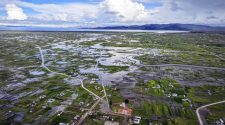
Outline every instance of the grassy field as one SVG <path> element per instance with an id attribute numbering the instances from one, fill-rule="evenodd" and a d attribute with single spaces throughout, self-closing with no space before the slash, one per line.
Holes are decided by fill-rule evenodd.
<path id="1" fill-rule="evenodd" d="M 122 48 L 115 47 L 131 47 L 126 54 L 136 55 L 134 58 L 140 61 L 144 64 L 150 64 L 154 65 L 163 64 L 182 64 L 225 68 L 225 47 L 225 34 L 213 33 L 192 33 L 170 34 L 138 33 L 116 33 L 104 32 L 96 33 L 62 32 L 4 32 L 2 31 L 0 35 L 0 86 L 1 92 L 4 96 L 0 101 L 0 124 L 9 124 L 13 122 L 16 114 L 21 113 L 25 116 L 22 117 L 21 123 L 36 124 L 57 124 L 61 122 L 70 123 L 74 116 L 85 114 L 80 108 L 89 108 L 96 100 L 91 94 L 86 91 L 77 83 L 68 83 L 66 76 L 55 75 L 45 70 L 41 66 L 40 51 L 35 47 L 40 46 L 43 50 L 46 66 L 53 71 L 64 73 L 75 77 L 78 76 L 88 80 L 88 82 L 83 85 L 100 96 L 104 95 L 102 86 L 96 82 L 91 84 L 90 81 L 94 79 L 98 79 L 97 73 L 80 73 L 82 69 L 86 70 L 95 66 L 101 50 L 93 48 L 92 46 L 98 44 L 105 46 L 104 55 L 105 61 L 116 53 Z M 128 73 L 120 82 L 114 84 L 119 86 L 107 86 L 106 90 L 108 94 L 109 103 L 114 104 L 120 104 L 126 99 L 119 84 L 134 84 L 137 86 L 127 87 L 127 91 L 131 91 L 131 95 L 134 94 L 134 98 L 138 98 L 136 103 L 131 102 L 127 105 L 134 110 L 133 115 L 142 116 L 142 125 L 149 124 L 149 123 L 171 125 L 192 125 L 197 124 L 195 109 L 200 106 L 210 103 L 220 101 L 225 99 L 225 87 L 223 82 L 225 74 L 224 70 L 206 70 L 190 68 L 182 69 L 183 67 L 142 67 L 136 71 Z M 140 68 L 138 64 L 132 64 L 125 62 L 128 66 L 122 66 L 114 65 L 106 66 L 99 63 L 98 67 L 103 73 L 111 74 L 123 71 L 126 72 L 133 67 Z M 208 123 L 212 124 L 219 119 L 225 117 L 224 112 L 224 104 L 208 107 L 210 113 L 205 116 Z M 72 101 L 61 115 L 57 117 L 58 111 L 51 117 L 48 115 L 53 111 L 54 107 L 59 106 L 74 94 L 77 94 L 77 98 Z M 86 124 L 103 124 L 102 114 L 96 113 L 87 118 Z M 178 80 L 188 82 L 187 84 L 179 83 Z M 114 118 L 121 122 L 124 118 Z M 196 86 L 189 86 L 190 81 Z M 98 106 L 95 111 L 100 111 Z M 156 55 L 151 51 L 155 50 Z M 52 99 L 54 102 L 47 102 Z M 123 54 L 124 51 L 119 54 Z"/>

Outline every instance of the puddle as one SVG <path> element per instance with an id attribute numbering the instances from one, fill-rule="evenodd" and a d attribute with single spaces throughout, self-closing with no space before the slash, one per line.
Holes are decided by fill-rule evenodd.
<path id="1" fill-rule="evenodd" d="M 33 75 L 38 76 L 45 74 L 45 72 L 36 70 L 31 70 L 30 69 L 29 74 Z"/>

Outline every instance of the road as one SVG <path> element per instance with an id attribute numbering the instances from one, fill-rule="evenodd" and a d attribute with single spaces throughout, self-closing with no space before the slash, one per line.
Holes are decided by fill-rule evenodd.
<path id="1" fill-rule="evenodd" d="M 204 125 L 200 114 L 200 110 L 209 106 L 215 105 L 223 103 L 225 103 L 225 99 L 224 101 L 220 101 L 218 102 L 212 103 L 202 106 L 198 108 L 197 108 L 196 112 L 198 120 L 200 125 Z"/>
<path id="2" fill-rule="evenodd" d="M 99 99 L 92 105 L 92 106 L 81 118 L 78 123 L 78 125 L 82 123 L 85 119 L 92 111 L 98 104 L 99 102 L 103 100 L 103 98 L 107 97 L 107 96 L 104 85 L 102 84 L 104 92 L 104 94 L 105 94 L 102 98 L 97 95 L 88 89 L 84 87 L 83 82 L 83 80 L 79 79 L 81 83 L 81 87 L 88 92 L 93 95 L 97 98 Z M 41 58 L 42 61 L 41 66 L 48 71 L 53 73 L 56 74 L 65 76 L 71 78 L 75 78 L 73 77 L 63 73 L 60 73 L 50 70 L 45 64 L 44 56 L 42 51 L 41 47 L 36 47 L 38 48 L 40 52 Z"/>
<path id="3" fill-rule="evenodd" d="M 91 91 L 84 87 L 83 82 L 84 81 L 80 80 L 82 88 L 86 90 L 88 92 L 93 95 L 97 98 L 98 98 L 98 99 L 90 109 L 90 110 L 87 111 L 82 117 L 79 121 L 79 124 L 78 125 L 82 123 L 83 121 L 92 111 L 104 97 L 108 97 L 107 96 L 104 85 L 102 84 L 105 96 L 103 97 L 102 98 L 97 95 Z M 169 64 L 153 65 L 145 65 L 141 64 L 138 66 L 145 67 L 165 67 L 170 66 L 187 67 L 197 68 L 212 69 L 225 70 L 225 68 L 213 67 L 199 66 L 193 65 L 177 64 Z M 45 65 L 45 61 L 43 53 L 41 47 L 36 47 L 39 49 L 41 57 L 42 62 L 41 65 L 43 68 L 52 73 L 65 76 L 71 78 L 75 78 L 68 75 L 63 73 L 59 73 L 51 70 Z M 220 101 L 220 102 L 213 103 L 199 107 L 200 108 L 197 108 L 196 112 L 200 125 L 203 125 L 203 121 L 202 120 L 199 112 L 200 110 L 209 106 L 216 105 L 216 104 L 225 103 L 225 99 L 224 101 Z M 98 64 L 98 63 L 97 61 L 96 68 L 97 70 Z"/>
<path id="4" fill-rule="evenodd" d="M 129 61 L 130 62 L 136 65 L 136 66 L 145 67 L 167 67 L 172 66 L 181 67 L 185 67 L 200 68 L 206 69 L 221 70 L 225 70 L 225 68 L 218 67 L 214 67 L 202 66 L 194 65 L 180 64 L 158 64 L 154 65 L 140 64 L 136 63 L 139 61 L 135 59 L 134 56 L 131 55 L 126 57 Z M 222 57 L 221 61 L 223 59 Z"/>
<path id="5" fill-rule="evenodd" d="M 106 98 L 107 103 L 108 105 L 108 100 L 106 91 L 103 83 L 101 83 L 102 87 L 103 87 L 104 95 L 101 99 L 98 95 L 97 95 L 91 91 L 84 87 L 83 82 L 81 79 L 81 85 L 83 89 L 84 89 L 93 95 L 97 98 L 99 99 L 92 105 L 92 106 L 79 120 L 77 124 L 78 125 L 80 125 L 86 118 L 90 113 L 91 115 L 91 113 L 96 106 L 97 106 L 99 102 L 103 100 L 103 98 L 107 97 Z M 98 60 L 95 66 L 96 71 L 97 70 L 99 62 Z M 100 53 L 100 58 L 102 55 L 102 53 Z"/>
<path id="6" fill-rule="evenodd" d="M 106 103 L 107 101 L 108 108 L 110 108 L 108 99 L 107 94 L 105 88 L 105 86 L 101 79 L 102 79 L 102 76 L 99 76 L 100 82 L 103 88 L 104 94 L 106 98 Z M 95 71 L 96 70 L 98 69 L 99 61 L 98 59 L 95 67 Z M 100 51 L 100 55 L 99 60 L 102 56 L 102 51 Z"/>
<path id="7" fill-rule="evenodd" d="M 225 70 L 225 68 L 217 67 L 200 66 L 196 65 L 179 64 L 160 64 L 156 65 L 158 64 L 155 65 L 139 64 L 138 63 L 136 63 L 140 61 L 134 58 L 136 56 L 131 55 L 126 57 L 129 61 L 130 62 L 136 65 L 136 66 L 147 67 L 165 67 L 172 66 L 181 67 L 185 67 L 200 68 L 206 69 L 221 70 Z M 211 53 L 211 55 L 218 57 L 220 59 L 225 61 L 225 59 L 219 56 L 214 53 Z"/>
<path id="8" fill-rule="evenodd" d="M 85 120 L 88 115 L 92 113 L 93 110 L 104 97 L 105 99 L 105 96 L 101 97 L 103 98 L 98 99 L 86 113 L 80 118 L 77 124 L 78 125 L 79 125 Z"/>
<path id="9" fill-rule="evenodd" d="M 45 61 L 43 53 L 41 47 L 36 47 L 39 49 L 41 57 L 42 62 L 41 65 L 43 68 L 52 73 L 65 76 L 71 78 L 75 78 L 71 76 L 63 73 L 59 73 L 51 70 L 45 65 Z M 84 87 L 83 82 L 83 80 L 80 80 L 82 88 L 84 89 L 88 92 L 96 97 L 96 98 L 101 99 L 101 97 L 100 97 L 91 91 Z"/>
<path id="10" fill-rule="evenodd" d="M 215 67 L 200 66 L 192 65 L 178 64 L 167 64 L 153 65 L 148 65 L 140 64 L 141 67 L 166 67 L 170 66 L 185 67 L 199 68 L 208 69 L 212 69 L 216 70 L 214 69 L 219 70 L 225 70 L 225 68 Z"/>
<path id="11" fill-rule="evenodd" d="M 84 81 L 80 80 L 81 84 L 81 87 L 87 91 L 91 94 L 95 96 L 97 98 L 101 100 L 103 99 L 91 91 L 84 87 L 83 82 Z"/>
<path id="12" fill-rule="evenodd" d="M 41 65 L 43 68 L 49 72 L 56 74 L 61 75 L 72 78 L 72 77 L 68 75 L 63 73 L 59 73 L 51 70 L 45 65 L 45 61 L 43 53 L 41 47 L 36 47 L 39 49 L 41 57 L 42 62 Z"/>

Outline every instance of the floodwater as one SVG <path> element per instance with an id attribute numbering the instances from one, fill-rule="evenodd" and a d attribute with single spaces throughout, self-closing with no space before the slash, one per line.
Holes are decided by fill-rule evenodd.
<path id="1" fill-rule="evenodd" d="M 108 29 L 109 30 L 105 29 L 84 29 L 68 28 L 53 28 L 37 27 L 0 27 L 0 30 L 7 30 L 11 31 L 10 30 L 14 31 L 18 30 L 19 31 L 66 31 L 83 32 L 142 32 L 163 33 L 185 33 L 190 31 L 185 31 L 169 30 L 120 30 L 110 29 L 112 30 Z"/>
<path id="2" fill-rule="evenodd" d="M 141 64 L 141 62 L 133 57 L 140 56 L 145 54 L 149 54 L 153 56 L 160 56 L 163 54 L 165 54 L 165 50 L 163 50 L 155 48 L 149 48 L 143 49 L 145 48 L 129 47 L 121 47 L 103 46 L 99 43 L 92 46 L 87 47 L 83 46 L 77 46 L 77 44 L 66 44 L 67 41 L 63 41 L 61 42 L 55 43 L 51 45 L 52 49 L 56 49 L 57 48 L 63 50 L 67 50 L 74 53 L 79 53 L 86 60 L 95 60 L 98 64 L 94 64 L 87 68 L 84 65 L 86 64 L 81 64 L 79 67 L 79 73 L 82 74 L 94 74 L 98 76 L 99 78 L 99 83 L 102 83 L 106 85 L 112 85 L 121 81 L 122 81 L 125 76 L 129 73 L 133 72 L 138 69 L 138 68 Z M 114 72 L 116 73 L 110 73 L 99 66 L 100 63 L 100 65 L 109 66 L 128 66 L 128 70 L 124 71 Z M 103 35 L 98 35 L 90 34 L 92 35 L 87 37 L 89 38 L 82 38 L 88 41 L 90 40 L 91 41 L 97 39 L 101 36 L 101 38 L 107 41 L 110 42 L 109 40 L 112 36 Z M 83 40 L 79 41 L 79 42 L 84 42 Z M 171 51 L 167 51 L 168 54 Z M 78 41 L 72 41 L 74 42 L 78 42 Z M 104 36 L 104 38 L 102 38 L 102 36 Z M 139 41 L 134 41 L 137 42 Z"/>
<path id="3" fill-rule="evenodd" d="M 80 73 L 89 73 L 96 74 L 99 78 L 99 82 L 104 84 L 107 85 L 111 85 L 116 82 L 122 81 L 124 77 L 125 76 L 129 73 L 132 72 L 137 69 L 137 64 L 140 64 L 140 61 L 133 58 L 132 57 L 140 55 L 139 53 L 135 52 L 138 49 L 127 47 L 108 47 L 97 44 L 95 45 L 90 47 L 92 49 L 87 50 L 90 55 L 96 56 L 97 53 L 98 57 L 97 59 L 96 59 L 98 63 L 97 64 L 92 66 L 92 67 L 87 69 L 83 68 L 80 68 Z M 109 73 L 101 68 L 98 67 L 98 64 L 100 64 L 106 66 L 127 66 L 130 68 L 126 71 L 121 71 L 114 73 Z M 103 56 L 105 55 L 112 55 L 110 56 Z"/>

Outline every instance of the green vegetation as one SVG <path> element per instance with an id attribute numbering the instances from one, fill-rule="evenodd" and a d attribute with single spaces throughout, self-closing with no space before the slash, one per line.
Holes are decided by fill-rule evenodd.
<path id="1" fill-rule="evenodd" d="M 223 100 L 225 99 L 224 95 L 225 93 L 225 86 L 218 86 L 202 85 L 204 86 L 194 87 L 189 87 L 187 88 L 188 94 L 187 93 L 188 98 L 189 98 L 194 102 L 202 105 Z"/>
<path id="2" fill-rule="evenodd" d="M 161 56 L 157 56 L 153 57 L 152 55 L 148 54 L 137 57 L 137 58 L 145 63 L 150 64 L 167 64 L 171 63 L 176 64 L 182 64 L 201 65 L 206 66 L 225 67 L 224 59 L 225 55 L 224 54 L 225 52 L 223 40 L 225 36 L 220 34 L 206 34 L 202 33 L 188 34 L 165 34 L 161 35 L 155 34 L 150 34 L 146 33 L 141 35 L 135 36 L 130 35 L 132 34 L 124 34 L 127 38 L 126 40 L 114 39 L 113 38 L 112 42 L 104 43 L 103 45 L 107 46 L 126 47 L 132 47 L 137 48 L 135 47 L 148 48 L 155 48 L 160 49 L 159 52 Z M 137 39 L 141 42 L 128 42 L 133 39 Z M 121 41 L 121 44 L 116 44 L 117 41 Z"/>
<path id="3" fill-rule="evenodd" d="M 112 104 L 117 103 L 121 103 L 125 100 L 124 99 L 119 92 L 119 90 L 115 88 L 106 87 L 106 91 L 108 95 L 111 95 L 108 97 L 109 101 L 111 101 Z"/>
<path id="4" fill-rule="evenodd" d="M 206 114 L 206 119 L 209 124 L 215 124 L 215 122 L 220 120 L 220 119 L 225 117 L 225 115 L 224 111 L 225 107 L 224 103 L 222 104 L 220 104 L 208 107 L 208 108 L 210 112 L 207 116 Z"/>
<path id="5" fill-rule="evenodd" d="M 154 123 L 169 124 L 173 125 L 180 124 L 184 125 L 193 124 L 197 124 L 197 120 L 194 111 L 189 109 L 169 106 L 168 104 L 160 102 L 146 102 L 146 101 L 142 103 L 141 107 L 135 107 L 134 110 L 134 115 L 142 116 L 143 119 L 148 119 Z M 153 122 L 156 121 L 158 122 Z"/>
<path id="6" fill-rule="evenodd" d="M 224 60 L 222 60 L 219 58 L 213 55 L 201 54 L 197 54 L 189 52 L 187 54 L 186 52 L 184 53 L 181 52 L 177 55 L 165 55 L 161 57 L 153 57 L 153 56 L 148 54 L 141 56 L 140 56 L 136 58 L 142 61 L 147 64 L 178 64 L 195 65 L 204 66 L 221 67 L 225 67 L 225 65 Z"/>
<path id="7" fill-rule="evenodd" d="M 89 41 L 80 43 L 80 45 L 88 46 L 92 46 L 99 43 L 103 43 L 107 41 L 101 40 L 96 40 L 94 41 Z"/>
<path id="8" fill-rule="evenodd" d="M 168 78 L 164 78 L 164 79 L 158 81 L 154 80 L 149 81 L 148 83 L 143 85 L 139 87 L 137 87 L 137 91 L 140 92 L 141 92 L 145 93 L 149 95 L 160 96 L 169 96 L 169 97 L 174 95 L 178 96 L 182 96 L 182 98 L 185 94 L 184 89 L 180 84 L 173 80 Z"/>
<path id="9" fill-rule="evenodd" d="M 129 66 L 106 66 L 99 64 L 99 68 L 103 68 L 104 69 L 110 73 L 114 73 L 122 71 L 127 71 L 129 68 Z"/>
<path id="10" fill-rule="evenodd" d="M 99 58 L 99 52 L 102 51 L 105 61 L 114 56 L 114 52 L 121 54 L 121 57 L 125 59 L 126 54 L 129 54 L 143 63 L 156 65 L 161 64 L 182 64 L 224 68 L 225 48 L 224 40 L 225 35 L 217 33 L 193 33 L 171 34 L 137 33 L 111 33 L 101 32 L 95 33 L 110 37 L 90 41 L 96 36 L 91 33 L 65 32 L 10 32 L 2 31 L 0 35 L 0 72 L 0 86 L 3 91 L 0 101 L 0 124 L 12 124 L 14 117 L 7 117 L 19 113 L 25 113 L 20 124 L 45 124 L 54 125 L 62 122 L 71 123 L 75 115 L 83 116 L 85 109 L 89 109 L 97 99 L 85 90 L 77 83 L 68 84 L 74 80 L 64 76 L 55 74 L 47 71 L 41 67 L 41 60 L 40 53 L 36 46 L 40 46 L 43 50 L 46 66 L 50 69 L 54 71 L 67 74 L 79 78 L 84 79 L 84 86 L 101 97 L 104 96 L 103 87 L 99 84 L 95 83 L 98 78 L 97 73 L 88 73 L 89 68 L 93 68 L 97 63 L 96 58 Z M 116 60 L 115 63 L 120 61 L 128 66 L 109 65 L 109 66 L 99 64 L 99 71 L 106 73 L 107 75 L 123 71 L 133 71 L 133 66 L 135 71 L 128 73 L 120 83 L 113 79 L 113 86 L 107 86 L 106 89 L 110 105 L 112 109 L 121 108 L 120 104 L 126 100 L 127 106 L 134 110 L 133 115 L 142 116 L 141 124 L 145 125 L 150 123 L 162 125 L 193 125 L 197 124 L 195 109 L 200 106 L 210 103 L 224 100 L 225 90 L 224 82 L 225 78 L 225 73 L 223 70 L 186 68 L 173 66 L 167 67 L 146 67 L 136 64 L 131 63 L 132 61 L 123 62 L 123 60 Z M 224 104 L 207 107 L 210 112 L 204 116 L 209 124 L 213 124 L 221 118 L 225 118 L 224 111 Z M 100 125 L 104 124 L 103 114 L 100 112 L 95 112 L 86 119 L 85 124 L 89 125 L 93 124 Z M 64 105 L 66 107 L 63 113 L 59 112 L 55 112 L 55 107 Z M 123 117 L 109 116 L 122 123 Z M 90 47 L 97 44 L 109 47 L 97 48 Z M 98 106 L 94 111 L 100 111 Z M 88 72 L 81 73 L 83 69 Z M 208 83 L 212 85 L 199 85 Z M 70 105 L 65 104 L 69 100 Z M 115 48 L 117 47 L 126 47 L 126 48 Z M 30 71 L 34 71 L 33 75 Z"/>
<path id="11" fill-rule="evenodd" d="M 101 84 L 85 84 L 84 86 L 89 90 L 93 92 L 100 97 L 103 97 L 104 95 L 103 89 Z"/>
<path id="12" fill-rule="evenodd" d="M 55 115 L 48 121 L 48 125 L 55 125 L 61 123 L 70 123 L 74 116 L 74 113 L 66 112 L 67 113 L 63 112 L 60 116 L 56 115 Z"/>
<path id="13" fill-rule="evenodd" d="M 104 119 L 99 119 L 100 114 L 99 114 L 95 116 L 92 116 L 88 117 L 86 121 L 85 122 L 86 125 L 94 125 L 92 124 L 97 125 L 104 125 L 104 121 L 105 123 Z"/>

